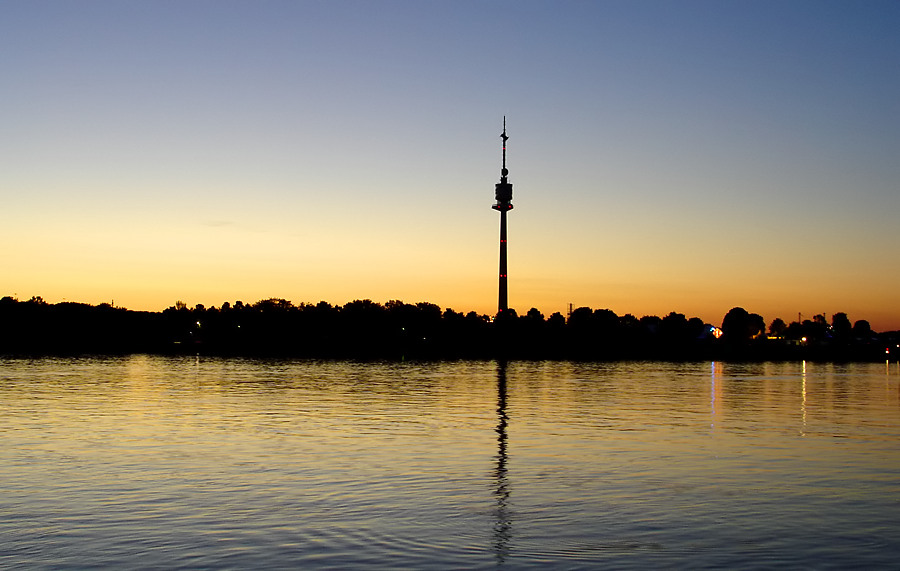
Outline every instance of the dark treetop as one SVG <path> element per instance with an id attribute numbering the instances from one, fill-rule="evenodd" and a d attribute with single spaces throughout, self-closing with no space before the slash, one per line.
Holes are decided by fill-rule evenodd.
<path id="1" fill-rule="evenodd" d="M 852 324 L 844 313 L 833 314 L 830 324 L 822 314 L 800 323 L 774 319 L 767 330 L 763 318 L 736 306 L 725 315 L 720 328 L 674 312 L 663 317 L 622 315 L 607 309 L 576 308 L 567 318 L 557 312 L 546 318 L 534 307 L 521 317 L 511 308 L 493 318 L 473 312 L 464 314 L 426 302 L 411 304 L 395 300 L 382 304 L 359 299 L 338 307 L 325 302 L 295 305 L 284 299 L 267 299 L 251 304 L 225 302 L 221 307 L 188 306 L 181 302 L 161 312 L 132 311 L 103 303 L 97 306 L 68 302 L 48 304 L 38 296 L 23 302 L 10 297 L 0 298 L 0 355 L 161 353 L 374 359 L 424 358 L 429 359 L 468 358 L 571 359 L 610 360 L 633 359 L 694 360 L 712 359 L 827 360 L 886 360 L 900 357 L 897 332 L 875 333 L 863 319 Z"/>

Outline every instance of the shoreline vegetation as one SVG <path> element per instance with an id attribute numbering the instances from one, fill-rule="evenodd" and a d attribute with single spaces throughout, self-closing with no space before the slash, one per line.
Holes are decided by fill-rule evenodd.
<path id="1" fill-rule="evenodd" d="M 879 361 L 900 359 L 900 331 L 874 333 L 865 319 L 852 323 L 844 313 L 835 313 L 828 322 L 823 314 L 789 324 L 777 317 L 767 326 L 763 317 L 738 307 L 729 310 L 718 327 L 673 311 L 664 317 L 617 315 L 611 310 L 579 307 L 566 316 L 557 312 L 547 317 L 534 308 L 520 316 L 512 309 L 492 317 L 471 312 L 464 314 L 426 302 L 411 304 L 395 300 L 382 304 L 364 298 L 337 307 L 326 302 L 293 304 L 286 299 L 270 298 L 251 304 L 225 302 L 219 307 L 189 306 L 181 301 L 160 312 L 134 311 L 106 304 L 94 305 L 72 302 L 48 303 L 38 296 L 23 302 L 9 296 L 0 299 L 0 356 L 128 354 L 132 353 L 363 359 L 481 359 L 500 358 L 538 360 L 746 360 Z"/>

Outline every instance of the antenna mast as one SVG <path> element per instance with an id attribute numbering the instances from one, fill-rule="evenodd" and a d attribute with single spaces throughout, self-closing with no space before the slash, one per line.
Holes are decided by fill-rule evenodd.
<path id="1" fill-rule="evenodd" d="M 504 178 L 508 173 L 506 166 L 506 142 L 509 137 L 507 136 L 506 131 L 506 119 L 504 115 L 503 120 L 503 131 L 501 137 L 503 142 L 502 147 L 502 168 L 501 173 Z"/>

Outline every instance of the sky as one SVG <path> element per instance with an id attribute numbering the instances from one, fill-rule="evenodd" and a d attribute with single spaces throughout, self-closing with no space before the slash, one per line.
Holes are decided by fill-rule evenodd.
<path id="1" fill-rule="evenodd" d="M 788 322 L 842 311 L 880 331 L 900 329 L 900 4 L 889 1 L 497 1 L 78 1 L 8 0 L 0 4 L 0 294 L 160 311 L 179 301 L 210 306 L 275 297 L 298 303 L 345 303 L 354 299 L 426 301 L 461 312 L 497 312 L 498 214 L 491 207 L 500 172 L 502 122 L 507 117 L 509 178 L 514 190 L 509 222 L 509 304 L 521 314 L 534 306 L 548 316 L 573 304 L 638 316 L 679 312 L 717 325 L 732 306 Z"/>

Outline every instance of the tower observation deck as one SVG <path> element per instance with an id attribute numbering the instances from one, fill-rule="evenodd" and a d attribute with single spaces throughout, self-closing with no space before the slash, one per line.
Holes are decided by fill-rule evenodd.
<path id="1" fill-rule="evenodd" d="M 499 283 L 498 312 L 505 312 L 508 308 L 507 241 L 507 212 L 513 208 L 512 201 L 512 184 L 508 182 L 508 170 L 506 166 L 506 142 L 509 137 L 506 132 L 506 120 L 504 115 L 503 126 L 503 131 L 501 135 L 502 143 L 502 164 L 500 182 L 495 184 L 495 193 L 496 203 L 491 207 L 500 212 L 500 240 L 499 263 Z"/>

